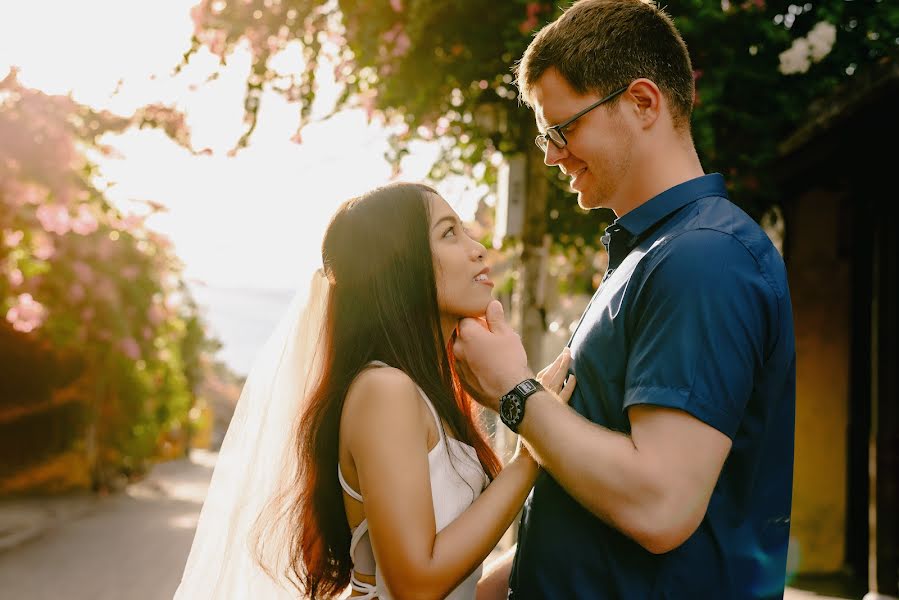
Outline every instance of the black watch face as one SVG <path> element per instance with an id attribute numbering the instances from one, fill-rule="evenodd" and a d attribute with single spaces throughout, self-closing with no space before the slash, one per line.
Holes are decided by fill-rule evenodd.
<path id="1" fill-rule="evenodd" d="M 521 418 L 522 412 L 522 408 L 520 399 L 512 394 L 503 398 L 500 409 L 502 419 L 508 424 L 517 424 Z"/>

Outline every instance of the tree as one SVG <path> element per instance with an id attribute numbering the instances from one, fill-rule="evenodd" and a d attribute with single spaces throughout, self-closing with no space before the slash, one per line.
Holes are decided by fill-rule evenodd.
<path id="1" fill-rule="evenodd" d="M 412 138 L 439 139 L 443 152 L 430 175 L 436 179 L 451 173 L 469 174 L 489 184 L 496 182 L 496 154 L 524 153 L 527 158 L 528 224 L 520 252 L 525 268 L 523 305 L 533 308 L 524 321 L 526 343 L 540 320 L 535 307 L 534 271 L 544 232 L 552 237 L 554 250 L 575 259 L 589 258 L 598 246 L 603 226 L 615 216 L 604 210 L 587 215 L 574 205 L 563 178 L 544 168 L 532 142 L 536 131 L 531 113 L 518 102 L 510 68 L 523 52 L 533 31 L 558 16 L 563 8 L 549 1 L 417 0 L 202 0 L 194 9 L 195 35 L 184 62 L 202 45 L 225 59 L 237 45 L 246 43 L 254 56 L 245 102 L 248 127 L 238 146 L 246 145 L 255 125 L 262 89 L 271 88 L 300 103 L 300 117 L 308 119 L 321 66 L 329 65 L 344 90 L 334 110 L 360 105 L 395 128 L 393 161 L 403 157 Z M 778 143 L 800 122 L 812 100 L 837 85 L 850 85 L 855 72 L 871 62 L 888 59 L 899 44 L 899 5 L 883 0 L 860 2 L 828 0 L 802 4 L 762 0 L 673 0 L 665 5 L 683 34 L 691 52 L 697 85 L 693 134 L 706 169 L 727 175 L 734 200 L 757 218 L 779 198 L 768 167 L 778 159 Z M 300 73 L 280 74 L 270 67 L 271 57 L 299 43 L 306 64 Z M 597 284 L 582 260 L 575 260 L 571 272 L 581 275 L 572 287 L 589 290 Z"/>
<path id="2" fill-rule="evenodd" d="M 180 266 L 166 239 L 144 226 L 144 218 L 120 213 L 95 186 L 91 155 L 112 151 L 100 141 L 102 135 L 135 126 L 161 127 L 185 143 L 188 137 L 178 114 L 162 106 L 148 106 L 128 118 L 90 109 L 64 96 L 50 96 L 20 85 L 14 69 L 0 84 L 0 258 L 0 350 L 6 358 L 0 406 L 4 461 L 0 481 L 47 458 L 81 447 L 94 485 L 102 488 L 119 474 L 139 475 L 156 454 L 164 434 L 186 427 L 196 381 L 197 356 L 211 345 L 199 323 L 197 311 L 180 276 Z M 0 482 L 0 490 L 23 490 L 28 482 Z M 161 210 L 161 206 L 149 202 L 149 210 Z"/>

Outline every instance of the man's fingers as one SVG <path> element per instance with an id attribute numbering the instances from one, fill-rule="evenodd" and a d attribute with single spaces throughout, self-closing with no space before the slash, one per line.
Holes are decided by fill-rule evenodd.
<path id="1" fill-rule="evenodd" d="M 502 329 L 506 326 L 502 304 L 497 300 L 492 300 L 488 305 L 486 311 L 486 320 L 488 328 L 492 332 L 496 332 Z"/>
<path id="2" fill-rule="evenodd" d="M 458 327 L 458 331 L 457 340 L 468 336 L 477 335 L 480 331 L 489 330 L 487 323 L 482 319 L 470 317 L 467 317 L 460 320 Z"/>

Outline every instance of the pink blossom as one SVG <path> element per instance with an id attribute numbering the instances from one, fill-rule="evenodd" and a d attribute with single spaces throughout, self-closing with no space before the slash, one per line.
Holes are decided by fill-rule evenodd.
<path id="1" fill-rule="evenodd" d="M 17 287 L 21 285 L 24 281 L 24 276 L 21 270 L 17 268 L 14 268 L 9 271 L 7 278 L 9 282 L 12 287 Z"/>
<path id="2" fill-rule="evenodd" d="M 41 203 L 47 195 L 45 190 L 33 185 L 28 185 L 22 190 L 20 198 L 20 204 L 28 204 L 37 205 Z"/>
<path id="3" fill-rule="evenodd" d="M 144 339 L 148 341 L 152 339 L 153 337 L 153 330 L 149 327 L 144 326 L 142 330 L 142 335 Z"/>
<path id="4" fill-rule="evenodd" d="M 95 316 L 95 309 L 90 306 L 84 308 L 81 312 L 81 320 L 84 322 L 92 321 Z"/>
<path id="5" fill-rule="evenodd" d="M 55 253 L 55 247 L 51 239 L 44 235 L 39 234 L 34 236 L 34 242 L 33 240 L 34 247 L 33 252 L 34 256 L 40 260 L 49 260 Z"/>
<path id="6" fill-rule="evenodd" d="M 16 305 L 12 306 L 8 311 L 6 315 L 6 320 L 13 325 L 14 329 L 21 332 L 28 333 L 39 327 L 43 322 L 46 317 L 46 310 L 44 306 L 38 302 L 34 300 L 30 294 L 25 293 L 18 296 Z"/>
<path id="7" fill-rule="evenodd" d="M 97 219 L 91 211 L 89 206 L 85 204 L 81 204 L 78 208 L 75 218 L 73 219 L 71 227 L 72 231 L 79 235 L 88 235 L 96 231 L 99 226 Z"/>
<path id="8" fill-rule="evenodd" d="M 24 237 L 24 232 L 20 230 L 4 230 L 3 235 L 4 243 L 7 247 L 14 248 L 21 242 Z"/>
<path id="9" fill-rule="evenodd" d="M 393 10 L 398 13 L 402 12 L 403 10 L 402 0 L 390 0 L 390 4 Z"/>
<path id="10" fill-rule="evenodd" d="M 119 347 L 125 355 L 132 360 L 136 360 L 140 359 L 141 353 L 140 347 L 136 341 L 133 338 L 129 337 L 120 341 Z"/>
<path id="11" fill-rule="evenodd" d="M 59 235 L 65 235 L 71 228 L 71 218 L 67 209 L 63 206 L 56 204 L 46 204 L 39 207 L 36 212 L 37 218 L 45 231 Z"/>

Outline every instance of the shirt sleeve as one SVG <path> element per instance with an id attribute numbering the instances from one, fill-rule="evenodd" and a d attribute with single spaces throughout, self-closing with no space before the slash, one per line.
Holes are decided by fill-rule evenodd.
<path id="1" fill-rule="evenodd" d="M 625 380 L 624 409 L 635 404 L 648 404 L 683 410 L 733 439 L 753 390 L 755 375 L 763 363 L 773 294 L 752 254 L 733 236 L 714 230 L 691 230 L 678 236 L 659 248 L 655 255 L 646 257 L 646 273 L 635 290 L 628 322 L 630 345 Z"/>

